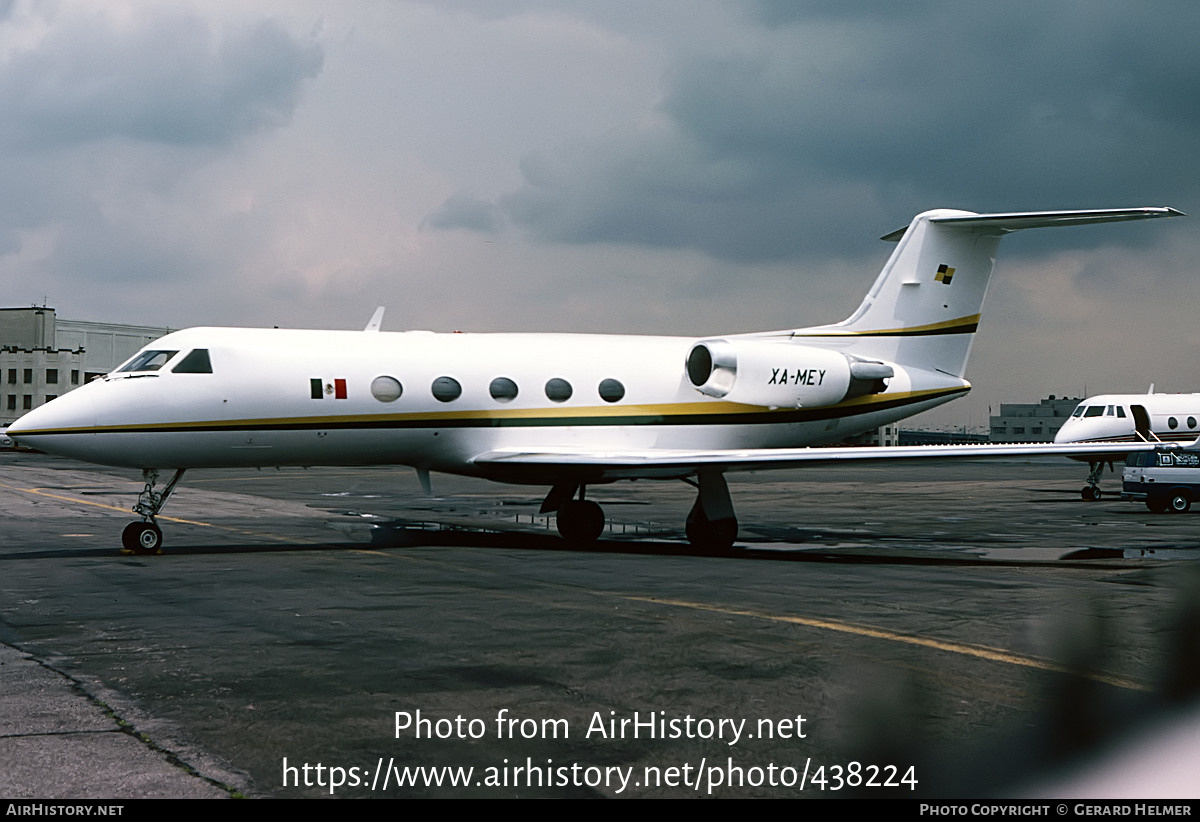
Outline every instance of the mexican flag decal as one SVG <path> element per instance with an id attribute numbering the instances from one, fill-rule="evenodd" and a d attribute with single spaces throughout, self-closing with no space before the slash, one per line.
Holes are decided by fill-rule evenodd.
<path id="1" fill-rule="evenodd" d="M 332 383 L 327 383 L 319 378 L 311 378 L 310 383 L 311 399 L 322 399 L 328 396 L 332 396 L 336 399 L 347 399 L 347 388 L 345 379 L 339 378 L 332 381 Z"/>

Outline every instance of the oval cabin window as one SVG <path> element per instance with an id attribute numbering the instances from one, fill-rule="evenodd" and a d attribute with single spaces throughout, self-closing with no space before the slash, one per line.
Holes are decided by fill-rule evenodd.
<path id="1" fill-rule="evenodd" d="M 451 377 L 444 376 L 436 378 L 433 382 L 431 389 L 434 397 L 441 402 L 450 402 L 461 396 L 462 390 L 461 384 L 455 379 Z"/>
<path id="2" fill-rule="evenodd" d="M 371 393 L 379 402 L 392 402 L 396 400 L 401 396 L 403 391 L 401 383 L 393 377 L 387 376 L 379 376 L 374 379 L 370 386 Z"/>
<path id="3" fill-rule="evenodd" d="M 599 385 L 599 395 L 604 401 L 612 403 L 621 400 L 625 394 L 625 388 L 621 382 L 615 379 L 609 378 L 602 381 Z"/>
<path id="4" fill-rule="evenodd" d="M 504 377 L 497 377 L 489 384 L 489 392 L 492 398 L 500 402 L 509 402 L 518 396 L 518 388 L 515 382 L 511 379 Z"/>
<path id="5" fill-rule="evenodd" d="M 560 378 L 552 378 L 545 384 L 545 393 L 548 399 L 554 402 L 563 402 L 569 399 L 573 393 L 573 389 L 571 385 L 567 380 Z"/>

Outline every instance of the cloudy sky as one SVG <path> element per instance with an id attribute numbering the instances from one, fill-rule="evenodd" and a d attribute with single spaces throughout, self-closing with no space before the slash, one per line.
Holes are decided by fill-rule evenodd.
<path id="1" fill-rule="evenodd" d="M 977 389 L 922 422 L 982 425 L 1000 401 L 1034 401 L 1048 394 L 1200 390 L 1200 48 L 1200 4 L 1187 0 L 1154 2 L 844 2 L 677 0 L 341 0 L 330 2 L 0 0 L 0 279 L 3 305 L 51 304 L 66 318 L 184 327 L 201 324 L 359 328 L 380 303 L 389 307 L 384 329 L 549 330 L 707 335 L 835 322 L 855 308 L 892 247 L 877 238 L 934 206 L 989 211 L 1168 205 L 1198 215 L 1190 219 L 1022 233 L 1005 240 L 968 375 Z"/>

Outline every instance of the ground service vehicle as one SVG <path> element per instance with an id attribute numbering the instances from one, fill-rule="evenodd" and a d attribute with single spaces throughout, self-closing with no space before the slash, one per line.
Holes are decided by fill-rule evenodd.
<path id="1" fill-rule="evenodd" d="M 1200 451 L 1189 449 L 1163 447 L 1150 451 L 1131 453 L 1127 458 L 1123 474 L 1122 498 L 1143 501 L 1150 510 L 1157 513 L 1170 512 L 1181 513 L 1189 511 L 1193 501 L 1200 500 Z"/>

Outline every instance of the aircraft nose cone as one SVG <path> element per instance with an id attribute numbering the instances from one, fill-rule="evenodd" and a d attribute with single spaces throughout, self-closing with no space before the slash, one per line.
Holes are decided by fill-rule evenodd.
<path id="1" fill-rule="evenodd" d="M 35 448 L 53 453 L 63 453 L 59 446 L 73 435 L 78 437 L 80 432 L 94 428 L 96 421 L 95 407 L 89 396 L 81 389 L 47 403 L 25 414 L 8 427 L 8 436 L 21 445 Z"/>
<path id="2" fill-rule="evenodd" d="M 1076 428 L 1074 419 L 1069 419 L 1064 423 L 1056 433 L 1054 439 L 1054 443 L 1071 443 L 1077 440 L 1073 434 L 1073 430 Z"/>

